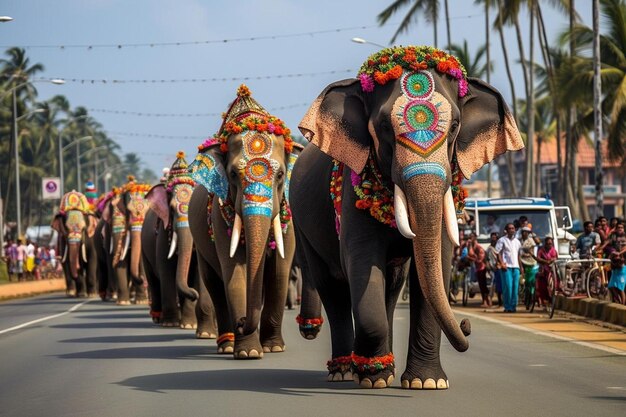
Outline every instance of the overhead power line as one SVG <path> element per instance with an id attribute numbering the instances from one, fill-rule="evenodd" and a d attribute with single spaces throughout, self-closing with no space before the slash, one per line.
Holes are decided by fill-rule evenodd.
<path id="1" fill-rule="evenodd" d="M 57 77 L 68 83 L 95 84 L 156 84 L 179 83 L 196 83 L 217 82 L 240 81 L 296 78 L 311 77 L 322 75 L 328 75 L 344 73 L 354 73 L 353 69 L 346 69 L 344 70 L 337 70 L 321 72 L 284 74 L 257 76 L 229 77 L 198 78 L 182 79 L 129 79 L 125 80 L 121 79 L 89 79 L 73 78 Z M 40 78 L 36 81 L 41 81 L 49 79 Z"/>
<path id="2" fill-rule="evenodd" d="M 143 112 L 120 110 L 89 108 L 88 111 L 92 113 L 100 113 L 113 114 L 148 117 L 217 117 L 221 117 L 223 113 L 222 112 L 216 113 L 157 113 Z M 276 107 L 268 108 L 269 111 L 277 111 L 307 106 L 308 106 L 312 103 L 300 103 Z"/>

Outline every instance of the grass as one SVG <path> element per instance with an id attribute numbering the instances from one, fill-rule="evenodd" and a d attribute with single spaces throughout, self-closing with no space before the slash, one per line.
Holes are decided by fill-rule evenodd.
<path id="1" fill-rule="evenodd" d="M 0 259 L 0 284 L 8 283 L 9 282 L 9 278 L 7 266 L 3 259 Z"/>

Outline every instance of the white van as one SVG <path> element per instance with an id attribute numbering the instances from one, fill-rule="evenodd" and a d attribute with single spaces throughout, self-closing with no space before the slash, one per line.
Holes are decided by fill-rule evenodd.
<path id="1" fill-rule="evenodd" d="M 514 223 L 522 216 L 526 216 L 531 224 L 533 233 L 543 240 L 547 236 L 553 237 L 558 253 L 559 259 L 571 259 L 570 250 L 570 244 L 577 238 L 566 230 L 572 229 L 573 223 L 569 207 L 565 206 L 555 207 L 551 200 L 543 198 L 468 198 L 465 202 L 465 212 L 474 219 L 478 242 L 485 247 L 489 245 L 490 233 L 496 230 L 501 236 L 507 223 Z"/>

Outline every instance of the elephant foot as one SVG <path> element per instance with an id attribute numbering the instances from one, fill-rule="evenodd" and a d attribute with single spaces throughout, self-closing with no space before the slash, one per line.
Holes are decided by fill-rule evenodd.
<path id="1" fill-rule="evenodd" d="M 151 310 L 150 313 L 150 315 L 154 324 L 159 324 L 161 323 L 161 319 L 162 313 L 159 311 L 155 311 Z"/>
<path id="2" fill-rule="evenodd" d="M 81 292 L 76 294 L 76 298 L 85 298 L 87 297 L 87 293 L 85 292 Z"/>
<path id="3" fill-rule="evenodd" d="M 233 355 L 235 359 L 258 359 L 262 358 L 264 352 L 259 340 L 259 336 L 258 331 L 254 331 L 254 332 L 248 335 L 236 335 Z"/>
<path id="4" fill-rule="evenodd" d="M 144 299 L 137 299 L 135 300 L 135 304 L 140 305 L 147 305 L 149 304 L 149 300 L 146 298 L 142 298 Z"/>
<path id="5" fill-rule="evenodd" d="M 196 338 L 199 339 L 216 339 L 217 337 L 218 336 L 214 333 L 213 333 L 206 331 L 196 331 Z"/>
<path id="6" fill-rule="evenodd" d="M 106 295 L 106 291 L 100 291 L 98 294 L 99 298 L 100 296 L 101 301 L 106 301 L 107 299 Z"/>
<path id="7" fill-rule="evenodd" d="M 100 296 L 98 293 L 92 292 L 90 293 L 88 293 L 87 296 L 89 298 L 96 298 Z"/>
<path id="8" fill-rule="evenodd" d="M 300 334 L 304 338 L 308 340 L 312 340 L 316 338 L 321 329 L 323 322 L 323 317 L 316 318 L 306 319 L 299 315 L 296 318 L 296 320 L 299 325 Z"/>
<path id="9" fill-rule="evenodd" d="M 189 330 L 197 329 L 197 324 L 195 323 L 191 323 L 187 322 L 185 323 L 181 322 L 180 324 L 180 328 L 182 329 Z"/>
<path id="10" fill-rule="evenodd" d="M 176 320 L 168 319 L 162 319 L 161 324 L 162 327 L 166 327 L 171 328 L 176 327 L 176 328 L 180 327 L 180 321 Z"/>
<path id="11" fill-rule="evenodd" d="M 265 345 L 264 343 L 263 348 L 263 352 L 266 353 L 278 353 L 283 352 L 287 349 L 286 348 L 285 344 L 279 344 Z"/>
<path id="12" fill-rule="evenodd" d="M 395 363 L 393 353 L 390 353 L 384 356 L 370 358 L 356 355 L 352 353 L 352 366 L 353 380 L 363 388 L 385 388 L 391 385 L 395 377 Z"/>
<path id="13" fill-rule="evenodd" d="M 70 289 L 66 290 L 66 296 L 69 297 L 75 297 L 76 295 L 76 290 L 74 289 Z"/>
<path id="14" fill-rule="evenodd" d="M 438 359 L 433 362 L 422 362 L 416 363 L 412 362 L 401 376 L 401 385 L 403 389 L 412 389 L 419 390 L 423 389 L 434 390 L 449 389 L 449 382 L 447 377 L 440 364 Z"/>
<path id="15" fill-rule="evenodd" d="M 118 305 L 123 306 L 127 306 L 131 305 L 131 302 L 128 300 L 120 300 L 118 299 L 116 303 Z"/>
<path id="16" fill-rule="evenodd" d="M 234 333 L 224 333 L 217 338 L 217 346 L 218 344 L 217 353 L 220 354 L 230 354 L 234 352 L 234 344 L 235 338 Z"/>
<path id="17" fill-rule="evenodd" d="M 352 358 L 350 354 L 346 356 L 342 356 L 332 359 L 327 362 L 328 376 L 328 382 L 334 382 L 353 381 L 353 376 L 351 367 L 352 363 Z"/>

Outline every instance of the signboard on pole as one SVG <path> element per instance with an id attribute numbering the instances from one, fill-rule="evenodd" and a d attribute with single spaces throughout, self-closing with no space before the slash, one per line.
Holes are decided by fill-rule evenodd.
<path id="1" fill-rule="evenodd" d="M 56 177 L 48 177 L 46 178 L 42 178 L 42 200 L 61 199 L 60 190 L 60 178 Z"/>

